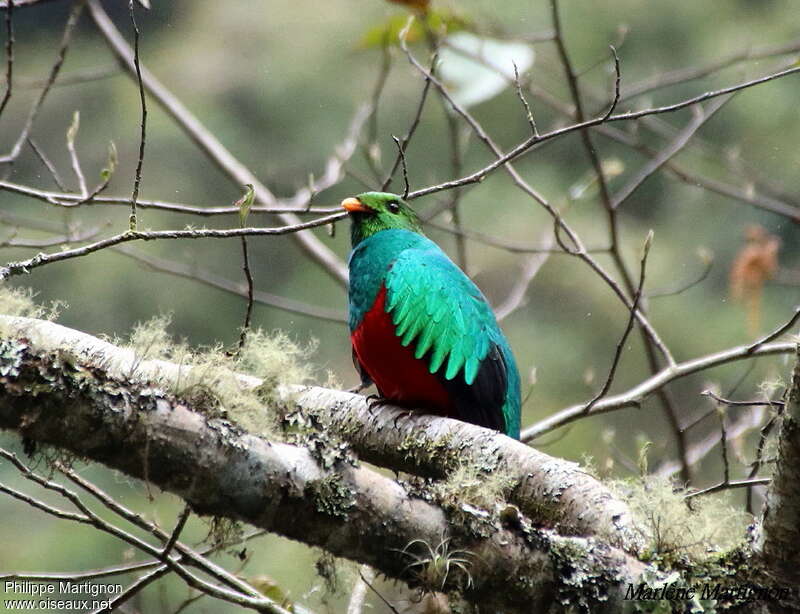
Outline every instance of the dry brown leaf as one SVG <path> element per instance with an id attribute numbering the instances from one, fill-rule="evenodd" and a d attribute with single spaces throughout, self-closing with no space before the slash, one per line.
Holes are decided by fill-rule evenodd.
<path id="1" fill-rule="evenodd" d="M 762 227 L 758 225 L 751 225 L 745 231 L 745 245 L 739 252 L 733 262 L 730 272 L 730 293 L 732 298 L 743 303 L 747 314 L 748 326 L 748 332 L 752 337 L 758 334 L 760 323 L 760 311 L 761 299 L 765 283 L 774 276 L 778 268 L 778 253 L 781 243 L 779 237 L 769 233 Z"/>

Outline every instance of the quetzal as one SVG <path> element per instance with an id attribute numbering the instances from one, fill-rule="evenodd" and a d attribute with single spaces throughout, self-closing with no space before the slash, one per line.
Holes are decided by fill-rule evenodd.
<path id="1" fill-rule="evenodd" d="M 417 408 L 497 430 L 515 438 L 519 437 L 520 409 L 520 379 L 512 352 L 485 297 L 472 281 L 454 264 L 436 244 L 424 236 L 418 216 L 401 197 L 391 193 L 368 192 L 341 202 L 351 218 L 352 251 L 349 260 L 349 321 L 354 362 L 361 373 L 363 384 L 374 382 L 382 398 L 406 407 Z"/>

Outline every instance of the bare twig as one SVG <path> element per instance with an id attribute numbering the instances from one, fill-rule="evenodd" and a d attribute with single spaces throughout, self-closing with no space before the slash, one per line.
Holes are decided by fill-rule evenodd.
<path id="1" fill-rule="evenodd" d="M 6 85 L 6 90 L 3 97 L 2 102 L 0 102 L 0 114 L 1 116 L 9 101 L 12 94 L 12 81 L 14 58 L 14 41 L 13 18 L 13 11 L 16 0 L 8 0 L 5 20 L 6 30 L 6 42 L 5 46 L 6 56 L 6 73 L 5 77 Z"/>
<path id="2" fill-rule="evenodd" d="M 137 226 L 137 214 L 136 209 L 141 179 L 146 140 L 146 131 L 147 111 L 145 91 L 143 85 L 141 68 L 139 58 L 139 46 L 140 32 L 135 17 L 134 3 L 133 0 L 129 0 L 129 12 L 134 34 L 134 45 L 133 62 L 135 70 L 140 100 L 141 110 L 140 137 L 139 150 L 133 188 L 131 198 L 131 212 L 129 220 L 129 230 L 136 230 Z"/>
<path id="3" fill-rule="evenodd" d="M 362 614 L 366 599 L 367 587 L 367 582 L 374 580 L 375 574 L 374 570 L 366 565 L 362 565 L 359 569 L 359 578 L 355 581 L 348 604 L 346 614 Z"/>
<path id="4" fill-rule="evenodd" d="M 800 318 L 800 307 L 796 307 L 794 313 L 788 321 L 764 337 L 758 340 L 747 348 L 748 353 L 753 353 L 764 344 L 773 341 L 791 329 Z"/>
<path id="5" fill-rule="evenodd" d="M 93 228 L 88 228 L 82 232 L 73 234 L 72 233 L 43 239 L 19 239 L 12 237 L 0 241 L 0 247 L 35 248 L 51 247 L 82 242 L 92 239 L 100 233 L 103 227 L 97 227 Z"/>
<path id="6" fill-rule="evenodd" d="M 800 67 L 793 67 L 740 83 L 735 85 L 707 92 L 672 104 L 612 115 L 608 118 L 598 117 L 553 130 L 535 137 L 529 137 L 479 170 L 463 177 L 413 191 L 409 195 L 410 200 L 416 198 L 456 187 L 480 182 L 491 172 L 524 154 L 536 145 L 568 134 L 605 123 L 636 120 L 645 117 L 677 111 L 714 98 L 753 87 L 800 72 Z"/>
<path id="7" fill-rule="evenodd" d="M 705 111 L 699 106 L 692 108 L 697 110 L 694 114 L 693 118 L 681 132 L 663 150 L 659 152 L 649 161 L 618 191 L 614 194 L 611 205 L 615 209 L 619 208 L 644 182 L 684 148 L 691 140 L 699 128 L 703 126 L 719 110 L 731 99 L 733 95 L 713 101 Z"/>
<path id="8" fill-rule="evenodd" d="M 177 261 L 160 258 L 131 249 L 126 246 L 115 246 L 114 251 L 138 262 L 153 270 L 191 280 L 248 299 L 248 291 L 241 284 L 199 268 L 194 264 L 187 264 Z M 257 290 L 253 290 L 253 301 L 289 312 L 338 323 L 345 323 L 347 318 L 344 312 Z"/>
<path id="9" fill-rule="evenodd" d="M 610 118 L 617 106 L 620 99 L 620 90 L 621 78 L 620 61 L 616 49 L 613 45 L 609 45 L 613 55 L 615 72 L 614 95 L 611 103 L 604 117 L 606 119 Z M 560 40 L 560 38 L 556 40 Z"/>
<path id="10" fill-rule="evenodd" d="M 766 442 L 777 422 L 778 412 L 774 412 L 761 428 L 759 432 L 759 438 L 757 446 L 755 459 L 752 464 L 751 470 L 748 476 L 749 479 L 753 479 L 761 469 L 763 462 L 763 454 Z M 754 494 L 754 490 L 751 486 L 747 491 L 746 504 L 746 508 L 748 512 L 752 514 L 754 510 L 753 502 Z"/>
<path id="11" fill-rule="evenodd" d="M 66 142 L 73 170 L 78 181 L 80 194 L 86 200 L 89 196 L 87 185 L 77 152 L 75 144 L 80 125 L 80 115 L 79 111 L 75 111 L 73 115 L 73 120 L 67 131 Z"/>
<path id="12" fill-rule="evenodd" d="M 657 373 L 623 393 L 602 399 L 596 403 L 589 415 L 594 415 L 633 406 L 639 406 L 644 398 L 670 382 L 721 365 L 758 356 L 792 353 L 796 346 L 791 343 L 778 343 L 774 342 L 762 345 L 753 352 L 748 352 L 748 346 L 738 346 L 666 367 Z M 583 417 L 585 404 L 579 404 L 561 410 L 525 429 L 520 438 L 527 442 L 555 429 L 571 423 Z"/>
<path id="13" fill-rule="evenodd" d="M 65 25 L 56 59 L 50 70 L 46 83 L 39 95 L 32 105 L 25 123 L 21 132 L 9 153 L 0 157 L 0 163 L 6 163 L 13 162 L 19 155 L 23 146 L 29 135 L 40 109 L 52 86 L 63 64 L 72 39 L 72 35 L 85 4 L 85 0 L 75 0 Z M 19 1 L 15 2 L 19 6 Z"/>
<path id="14" fill-rule="evenodd" d="M 710 487 L 700 490 L 691 492 L 685 495 L 685 499 L 690 499 L 697 496 L 718 492 L 723 490 L 739 488 L 750 488 L 757 485 L 765 485 L 770 483 L 771 478 L 751 478 L 753 479 L 734 480 L 732 481 L 722 482 Z"/>
<path id="15" fill-rule="evenodd" d="M 514 78 L 517 95 L 524 107 L 528 123 L 531 130 L 531 134 L 535 137 L 539 137 L 539 132 L 532 114 L 530 106 L 523 93 L 520 82 L 517 64 L 513 62 L 514 72 Z"/>
<path id="16" fill-rule="evenodd" d="M 504 301 L 495 307 L 494 311 L 498 320 L 501 321 L 518 309 L 524 302 L 529 286 L 541 268 L 548 260 L 550 255 L 554 253 L 565 253 L 561 251 L 551 252 L 555 239 L 554 233 L 547 231 L 541 240 L 541 251 L 532 254 L 527 260 L 520 275 Z"/>
<path id="17" fill-rule="evenodd" d="M 684 68 L 658 74 L 650 78 L 631 84 L 622 89 L 621 100 L 627 100 L 662 88 L 684 83 L 705 77 L 741 62 L 746 61 L 763 59 L 774 56 L 790 54 L 800 51 L 800 41 L 796 40 L 786 43 L 757 47 L 734 53 L 729 56 L 703 66 Z"/>
<path id="18" fill-rule="evenodd" d="M 144 88 L 154 99 L 209 158 L 222 171 L 237 185 L 254 184 L 257 201 L 268 206 L 276 206 L 279 202 L 273 193 L 255 176 L 253 172 L 236 159 L 205 126 L 142 65 L 140 71 Z M 109 46 L 127 71 L 132 75 L 136 74 L 133 58 L 133 51 L 114 25 L 97 0 L 87 0 L 87 5 L 91 16 Z M 310 232 L 293 233 L 293 238 L 310 257 L 325 269 L 333 279 L 343 286 L 347 284 L 347 268 L 338 256 Z M 300 221 L 294 214 L 282 213 L 278 215 L 284 224 L 295 225 Z"/>
<path id="19" fill-rule="evenodd" d="M 98 195 L 103 191 L 98 189 L 87 198 L 71 193 L 46 191 L 6 181 L 0 181 L 0 190 L 5 190 L 37 199 L 50 204 L 67 208 L 77 207 L 85 205 L 95 205 L 104 204 L 129 207 L 130 203 L 130 197 L 102 197 Z M 143 209 L 151 208 L 157 210 L 203 217 L 239 214 L 239 209 L 235 206 L 195 206 L 187 204 L 153 200 L 139 200 L 136 208 Z M 309 214 L 328 214 L 340 211 L 341 207 L 311 207 L 285 206 L 282 201 L 278 201 L 278 206 L 254 206 L 250 209 L 250 213 L 267 214 L 282 214 L 286 213 Z"/>
<path id="20" fill-rule="evenodd" d="M 420 122 L 430 88 L 431 80 L 426 78 L 422 90 L 412 121 L 406 134 L 401 140 L 401 151 L 404 154 Z M 394 175 L 402 159 L 399 151 L 391 168 L 381 186 L 381 190 L 385 191 L 391 184 Z M 438 57 L 434 52 L 431 62 L 429 73 L 434 74 Z"/>
<path id="21" fill-rule="evenodd" d="M 29 136 L 26 140 L 36 156 L 48 170 L 55 183 L 60 190 L 66 192 L 67 190 L 55 166 L 33 140 Z"/>
<path id="22" fill-rule="evenodd" d="M 401 141 L 394 135 L 391 136 L 396 145 L 398 150 L 398 155 L 401 161 L 403 177 L 404 181 L 404 188 L 403 197 L 404 201 L 408 196 L 409 190 L 409 184 L 407 168 L 405 154 Z"/>
<path id="23" fill-rule="evenodd" d="M 709 252 L 701 252 L 701 257 L 704 261 L 704 267 L 700 274 L 695 278 L 676 287 L 669 289 L 646 293 L 647 299 L 655 299 L 679 295 L 700 284 L 707 278 L 713 268 L 714 262 L 713 255 Z"/>
<path id="24" fill-rule="evenodd" d="M 763 401 L 736 401 L 724 398 L 717 395 L 712 390 L 706 390 L 701 393 L 701 395 L 710 397 L 718 403 L 734 407 L 747 407 L 770 406 L 782 407 L 784 405 L 782 401 L 773 401 L 769 400 Z"/>
<path id="25" fill-rule="evenodd" d="M 344 217 L 346 213 L 342 212 L 291 226 L 264 228 L 206 229 L 197 229 L 150 231 L 127 231 L 82 247 L 47 254 L 41 253 L 30 259 L 22 261 L 8 263 L 0 269 L 0 279 L 5 279 L 11 276 L 29 272 L 32 269 L 52 263 L 83 256 L 123 243 L 140 240 L 216 238 L 228 238 L 246 236 L 291 234 L 300 231 L 332 223 Z"/>
<path id="26" fill-rule="evenodd" d="M 359 571 L 359 573 L 361 580 L 369 589 L 373 591 L 393 614 L 399 614 L 399 611 L 372 585 L 371 581 L 367 579 L 362 571 Z"/>
<path id="27" fill-rule="evenodd" d="M 640 263 L 640 271 L 639 282 L 633 298 L 633 302 L 625 329 L 616 347 L 615 352 L 609 372 L 604 384 L 600 391 L 587 403 L 584 409 L 584 413 L 589 413 L 594 405 L 607 394 L 613 382 L 627 339 L 633 328 L 636 319 L 635 314 L 641 298 L 645 281 L 647 260 L 652 243 L 653 231 L 651 230 L 648 234 L 643 247 Z"/>
<path id="28" fill-rule="evenodd" d="M 246 237 L 242 235 L 241 240 L 243 262 L 242 266 L 247 285 L 247 304 L 244 322 L 241 329 L 238 346 L 239 350 L 244 346 L 251 323 L 252 314 L 254 302 L 254 283 L 249 263 L 248 246 Z"/>
<path id="29" fill-rule="evenodd" d="M 185 505 L 183 510 L 178 518 L 176 525 L 172 532 L 161 553 L 161 558 L 162 560 L 168 557 L 179 538 L 191 513 L 191 509 L 189 505 Z"/>

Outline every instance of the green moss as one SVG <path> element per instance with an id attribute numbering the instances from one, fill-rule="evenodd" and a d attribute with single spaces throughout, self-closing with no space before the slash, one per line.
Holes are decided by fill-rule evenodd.
<path id="1" fill-rule="evenodd" d="M 635 525 L 646 545 L 641 555 L 643 560 L 656 562 L 664 568 L 685 567 L 685 560 L 697 564 L 711 560 L 743 543 L 749 518 L 745 512 L 730 505 L 726 493 L 706 495 L 686 501 L 684 491 L 675 490 L 668 479 L 655 476 L 647 476 L 636 480 L 611 482 L 609 486 L 621 498 L 626 500 L 635 520 Z M 719 522 L 722 517 L 726 522 Z"/>
<path id="2" fill-rule="evenodd" d="M 129 376 L 134 377 L 139 366 L 146 360 L 163 360 L 178 365 L 178 373 L 166 375 L 157 382 L 168 392 L 204 410 L 211 417 L 231 419 L 251 433 L 278 439 L 280 433 L 278 412 L 265 412 L 265 406 L 275 404 L 278 388 L 285 385 L 306 383 L 313 372 L 306 359 L 314 348 L 313 344 L 303 348 L 296 344 L 284 333 L 276 331 L 269 334 L 259 329 L 250 330 L 244 346 L 236 352 L 226 352 L 221 345 L 191 349 L 186 343 L 175 341 L 167 330 L 171 320 L 169 316 L 162 315 L 135 326 L 127 346 L 136 357 Z M 242 378 L 241 373 L 262 380 L 258 386 L 254 380 Z"/>
<path id="3" fill-rule="evenodd" d="M 309 482 L 305 489 L 305 494 L 311 498 L 317 511 L 329 516 L 346 518 L 349 510 L 355 505 L 354 494 L 344 481 L 340 474 L 332 472 L 321 479 Z"/>
<path id="4" fill-rule="evenodd" d="M 455 459 L 451 449 L 453 446 L 453 436 L 450 432 L 438 438 L 432 440 L 422 435 L 408 434 L 400 444 L 398 449 L 403 454 L 404 458 L 412 462 L 416 465 L 424 465 L 429 464 L 435 460 L 439 465 L 446 466 L 453 463 Z"/>
<path id="5" fill-rule="evenodd" d="M 496 469 L 492 471 L 486 471 L 482 466 L 471 463 L 459 463 L 449 474 L 446 480 L 436 482 L 432 488 L 433 495 L 445 506 L 459 506 L 465 503 L 484 509 L 493 509 L 495 504 L 506 499 L 508 494 L 516 484 L 516 478 L 507 470 Z"/>
<path id="6" fill-rule="evenodd" d="M 0 314 L 11 316 L 34 318 L 48 320 L 54 320 L 58 317 L 59 311 L 65 307 L 65 303 L 58 301 L 52 303 L 48 306 L 37 305 L 34 301 L 35 293 L 30 288 L 18 288 L 12 287 L 3 283 L 0 287 Z"/>

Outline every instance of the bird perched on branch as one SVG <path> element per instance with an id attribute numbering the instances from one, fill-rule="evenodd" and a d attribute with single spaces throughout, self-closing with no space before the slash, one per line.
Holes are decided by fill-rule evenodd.
<path id="1" fill-rule="evenodd" d="M 450 417 L 500 431 L 514 438 L 519 438 L 520 404 L 520 381 L 513 354 L 484 295 L 435 243 L 424 236 L 418 216 L 399 195 L 369 191 L 341 202 L 351 219 L 352 252 L 350 256 L 349 319 L 354 361 L 364 384 L 374 383 L 383 398 L 402 406 Z"/>

